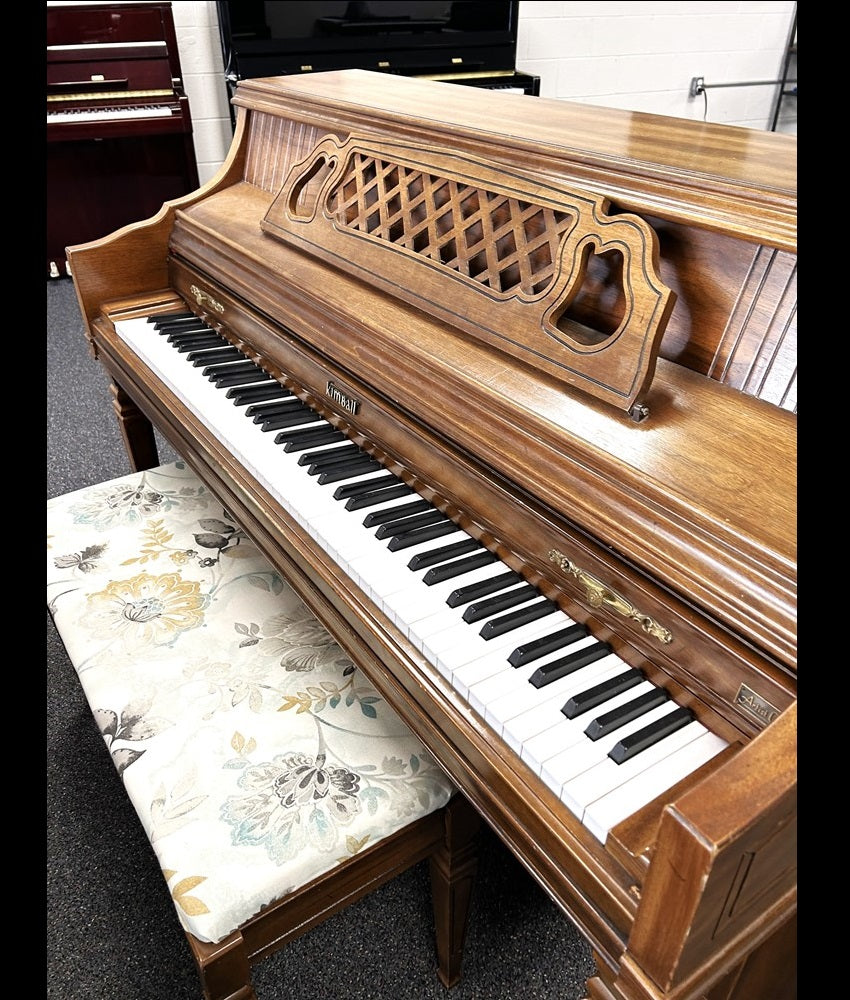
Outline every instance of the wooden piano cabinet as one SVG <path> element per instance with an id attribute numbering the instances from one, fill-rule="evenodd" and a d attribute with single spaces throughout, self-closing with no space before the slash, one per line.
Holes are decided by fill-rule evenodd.
<path id="1" fill-rule="evenodd" d="M 204 189 L 166 203 L 155 217 L 67 251 L 92 352 L 115 382 L 114 405 L 134 469 L 157 463 L 151 422 L 212 490 L 446 769 L 496 833 L 588 940 L 598 971 L 587 983 L 587 1000 L 792 1000 L 796 984 L 796 145 L 786 137 L 681 120 L 454 88 L 447 108 L 442 85 L 401 77 L 388 92 L 384 76 L 354 70 L 240 83 L 236 133 L 227 162 Z M 390 616 L 216 434 L 212 419 L 192 408 L 142 360 L 114 324 L 187 307 L 448 516 L 696 717 L 723 745 L 715 757 L 608 830 L 604 842 L 575 816 Z M 367 152 L 364 185 L 398 167 L 464 187 L 468 205 L 520 202 L 528 239 L 549 237 L 548 200 L 543 215 L 527 180 L 538 173 L 547 190 L 611 199 L 613 213 L 651 219 L 661 243 L 643 254 L 677 298 L 659 347 L 657 370 L 647 387 L 648 417 L 638 424 L 604 398 L 559 380 L 530 357 L 547 290 L 480 290 L 442 259 L 416 259 L 391 226 L 367 232 L 370 267 L 343 258 L 344 241 L 367 238 L 307 217 L 314 196 L 303 166 L 320 145 L 330 165 L 352 135 Z M 533 330 L 518 345 L 511 319 L 520 293 Z M 605 304 L 604 290 L 569 315 L 571 332 Z M 470 331 L 469 299 L 492 329 Z M 551 256 L 565 271 L 578 273 L 572 254 Z M 508 268 L 500 255 L 487 280 L 512 270 L 514 249 Z M 510 351 L 493 343 L 501 333 L 515 338 Z M 422 150 L 452 151 L 433 164 Z"/>
<path id="2" fill-rule="evenodd" d="M 95 139 L 48 143 L 47 163 L 47 243 L 48 265 L 54 261 L 61 275 L 65 273 L 65 248 L 69 245 L 100 238 L 130 223 L 156 215 L 164 202 L 188 193 L 197 187 L 197 171 L 191 134 L 177 134 Z"/>

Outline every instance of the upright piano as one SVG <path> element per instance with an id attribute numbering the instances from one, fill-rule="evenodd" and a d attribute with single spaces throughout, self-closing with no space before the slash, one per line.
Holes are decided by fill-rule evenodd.
<path id="1" fill-rule="evenodd" d="M 66 274 L 65 246 L 103 236 L 124 225 L 154 214 L 164 201 L 186 194 L 199 187 L 189 103 L 183 85 L 171 3 L 48 3 L 46 24 L 48 193 L 47 265 L 49 278 Z"/>
<path id="2" fill-rule="evenodd" d="M 192 195 L 166 203 L 156 217 L 67 252 L 92 352 L 111 376 L 114 406 L 134 470 L 156 464 L 156 427 L 218 496 L 433 752 L 481 814 L 588 940 L 597 966 L 586 993 L 594 1000 L 780 1000 L 796 993 L 796 137 L 455 86 L 349 70 L 242 81 L 234 97 L 238 118 L 232 149 L 217 176 Z"/>

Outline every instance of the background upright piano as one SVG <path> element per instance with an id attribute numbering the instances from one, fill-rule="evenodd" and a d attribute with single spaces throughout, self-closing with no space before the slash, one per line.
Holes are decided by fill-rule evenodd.
<path id="1" fill-rule="evenodd" d="M 189 104 L 184 92 L 171 3 L 135 3 L 47 4 L 47 265 L 50 278 L 66 274 L 65 246 L 100 237 L 121 226 L 156 213 L 165 201 L 185 194 L 199 186 Z"/>

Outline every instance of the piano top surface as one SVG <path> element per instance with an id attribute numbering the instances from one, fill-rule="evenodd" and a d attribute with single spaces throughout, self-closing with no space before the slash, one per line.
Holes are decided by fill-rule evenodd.
<path id="1" fill-rule="evenodd" d="M 362 70 L 243 80 L 234 103 L 253 95 L 297 99 L 307 111 L 311 104 L 351 108 L 353 112 L 394 122 L 404 121 L 469 133 L 480 143 L 493 142 L 501 148 L 515 144 L 590 164 L 603 161 L 609 169 L 615 160 L 624 172 L 646 174 L 674 172 L 698 190 L 701 178 L 762 193 L 762 198 L 785 204 L 796 220 L 797 162 L 797 137 L 731 126 L 522 95 L 499 94 L 483 89 L 457 87 L 453 84 L 406 78 L 403 87 L 389 86 L 386 74 Z M 450 88 L 439 102 L 435 104 L 435 88 Z"/>

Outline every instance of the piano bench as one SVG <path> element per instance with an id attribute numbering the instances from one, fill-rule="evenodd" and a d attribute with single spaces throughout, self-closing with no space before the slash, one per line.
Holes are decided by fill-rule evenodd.
<path id="1" fill-rule="evenodd" d="M 72 492 L 48 501 L 48 606 L 114 764 L 152 846 L 198 968 L 206 1000 L 255 1000 L 250 967 L 336 912 L 425 858 L 430 859 L 439 979 L 446 987 L 457 983 L 475 864 L 478 818 L 428 752 L 206 488 L 181 461 Z"/>

